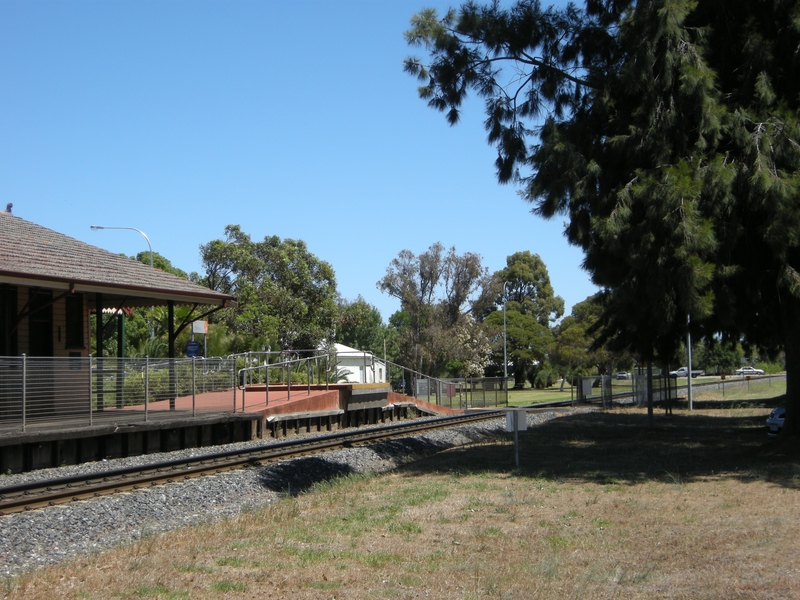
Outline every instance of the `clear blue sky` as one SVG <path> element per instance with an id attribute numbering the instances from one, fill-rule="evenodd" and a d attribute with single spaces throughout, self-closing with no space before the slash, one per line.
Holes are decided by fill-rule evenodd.
<path id="1" fill-rule="evenodd" d="M 564 240 L 562 220 L 546 221 L 533 216 L 514 188 L 497 184 L 493 164 L 495 151 L 485 143 L 481 100 L 473 98 L 460 125 L 452 128 L 416 95 L 416 81 L 402 71 L 402 58 L 423 51 L 406 46 L 403 36 L 412 14 L 429 5 L 442 10 L 458 4 L 427 0 L 228 1 L 1 1 L 0 13 L 0 211 L 11 201 L 15 215 L 108 250 L 129 255 L 148 249 L 145 240 L 134 231 L 90 231 L 90 225 L 135 227 L 146 232 L 155 250 L 184 271 L 201 271 L 198 246 L 221 237 L 226 224 L 239 224 L 256 241 L 268 235 L 305 240 L 311 252 L 334 266 L 340 295 L 353 301 L 359 294 L 380 310 L 385 321 L 400 305 L 375 288 L 391 260 L 404 248 L 420 254 L 435 242 L 480 254 L 491 272 L 504 267 L 507 255 L 524 250 L 539 254 L 547 265 L 555 291 L 569 308 L 597 290 L 580 267 L 583 255 Z"/>

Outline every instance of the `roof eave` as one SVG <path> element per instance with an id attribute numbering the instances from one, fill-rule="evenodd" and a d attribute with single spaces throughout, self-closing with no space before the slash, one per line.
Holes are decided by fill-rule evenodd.
<path id="1" fill-rule="evenodd" d="M 24 274 L 5 271 L 0 271 L 0 283 L 7 283 L 16 285 L 36 287 L 45 285 L 50 288 L 68 290 L 78 293 L 101 293 L 124 294 L 128 296 L 145 299 L 152 299 L 161 302 L 173 301 L 181 303 L 215 305 L 226 307 L 238 307 L 235 297 L 210 290 L 208 294 L 182 290 L 162 290 L 144 286 L 135 286 L 120 284 L 107 284 L 70 278 L 55 278 L 51 276 L 40 276 L 28 273 Z"/>

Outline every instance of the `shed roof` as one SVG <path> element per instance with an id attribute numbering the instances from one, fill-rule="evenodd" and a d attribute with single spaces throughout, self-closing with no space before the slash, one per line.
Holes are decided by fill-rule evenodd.
<path id="1" fill-rule="evenodd" d="M 103 306 L 150 306 L 164 304 L 170 300 L 180 304 L 235 305 L 235 298 L 209 289 L 189 281 L 131 259 L 91 245 L 17 217 L 7 212 L 0 212 L 0 283 L 45 287 L 56 289 L 72 289 L 76 292 L 102 293 L 104 298 Z"/>
<path id="2" fill-rule="evenodd" d="M 334 343 L 334 347 L 338 358 L 353 358 L 361 360 L 365 358 L 372 359 L 374 358 L 373 353 L 350 347 L 340 343 Z"/>

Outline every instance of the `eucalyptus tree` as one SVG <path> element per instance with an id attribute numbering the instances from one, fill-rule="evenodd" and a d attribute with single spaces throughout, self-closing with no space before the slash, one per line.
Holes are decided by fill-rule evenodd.
<path id="1" fill-rule="evenodd" d="M 201 279 L 209 288 L 236 295 L 239 307 L 222 310 L 219 319 L 227 325 L 230 331 L 247 339 L 251 349 L 274 344 L 283 349 L 314 349 L 333 334 L 337 315 L 335 274 L 331 265 L 312 254 L 303 240 L 282 239 L 277 236 L 266 236 L 261 242 L 255 242 L 237 225 L 228 225 L 225 229 L 225 239 L 214 240 L 200 247 L 205 276 Z"/>
<path id="2" fill-rule="evenodd" d="M 463 364 L 480 364 L 480 357 L 465 356 L 462 347 L 457 354 L 452 345 L 457 330 L 464 339 L 475 337 L 473 323 L 464 321 L 467 317 L 479 314 L 491 300 L 491 279 L 487 269 L 481 265 L 481 256 L 470 252 L 459 254 L 453 246 L 446 253 L 443 244 L 436 242 L 418 256 L 409 250 L 402 250 L 387 268 L 385 276 L 377 282 L 378 289 L 400 300 L 401 310 L 390 322 L 398 325 L 400 358 L 404 363 L 434 375 L 442 374 L 445 365 L 455 358 Z M 469 346 L 477 353 L 485 344 L 477 342 Z"/>
<path id="3" fill-rule="evenodd" d="M 566 237 L 585 252 L 584 265 L 608 300 L 601 318 L 601 339 L 615 348 L 628 348 L 643 361 L 672 355 L 690 330 L 709 339 L 720 334 L 727 340 L 741 339 L 769 351 L 785 350 L 787 370 L 787 433 L 796 434 L 800 428 L 800 238 L 800 123 L 797 116 L 800 102 L 800 1 L 772 0 L 757 3 L 740 0 L 586 0 L 584 7 L 543 8 L 536 0 L 520 0 L 507 8 L 498 2 L 485 6 L 470 2 L 439 17 L 432 9 L 415 14 L 406 41 L 428 51 L 427 59 L 408 58 L 404 69 L 421 80 L 419 95 L 455 125 L 469 92 L 484 98 L 488 141 L 497 147 L 497 179 L 518 184 L 538 216 L 567 215 Z"/>

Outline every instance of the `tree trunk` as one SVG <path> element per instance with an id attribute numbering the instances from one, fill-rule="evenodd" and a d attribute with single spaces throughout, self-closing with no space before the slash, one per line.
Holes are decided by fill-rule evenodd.
<path id="1" fill-rule="evenodd" d="M 516 389 L 524 389 L 526 370 L 527 372 L 527 362 L 521 361 L 515 361 L 511 364 L 513 364 L 514 377 L 515 382 L 514 387 Z"/>
<path id="2" fill-rule="evenodd" d="M 782 429 L 782 436 L 797 436 L 800 431 L 800 300 L 786 293 L 782 300 L 782 313 L 785 336 L 785 342 L 784 346 L 786 366 L 786 413 L 784 425 Z"/>

